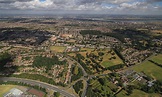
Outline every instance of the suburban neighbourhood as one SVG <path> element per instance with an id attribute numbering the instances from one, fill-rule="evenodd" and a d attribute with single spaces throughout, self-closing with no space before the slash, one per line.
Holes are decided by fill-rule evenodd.
<path id="1" fill-rule="evenodd" d="M 162 25 L 161 21 L 155 21 L 155 20 L 144 22 L 145 17 L 140 17 L 141 21 L 136 21 L 136 19 L 130 20 L 128 16 L 124 16 L 125 21 L 118 21 L 113 18 L 112 21 L 95 20 L 91 18 L 86 19 L 81 17 L 65 18 L 55 17 L 57 18 L 24 18 L 26 17 L 18 18 L 0 18 L 0 90 L 4 91 L 0 95 L 1 97 L 21 96 L 30 95 L 33 97 L 108 97 L 141 97 L 140 93 L 148 97 L 162 97 L 162 80 L 161 76 L 162 72 Z M 8 85 L 8 90 L 3 90 Z"/>

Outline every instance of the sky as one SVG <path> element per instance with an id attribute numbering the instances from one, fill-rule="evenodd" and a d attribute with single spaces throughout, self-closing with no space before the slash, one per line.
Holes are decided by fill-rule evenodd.
<path id="1" fill-rule="evenodd" d="M 143 15 L 162 15 L 162 0 L 0 0 L 0 14 L 56 14 L 60 13 L 65 14 L 106 14 L 124 14 Z"/>

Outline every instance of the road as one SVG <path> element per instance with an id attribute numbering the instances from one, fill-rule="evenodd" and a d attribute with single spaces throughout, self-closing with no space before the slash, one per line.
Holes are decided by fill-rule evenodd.
<path id="1" fill-rule="evenodd" d="M 82 69 L 84 77 L 89 75 L 87 73 L 81 65 L 80 63 L 79 63 L 75 60 L 68 56 L 66 56 L 66 58 L 74 62 L 75 64 L 76 62 L 81 69 Z M 88 85 L 87 81 L 89 80 L 85 78 L 83 79 L 86 81 L 86 85 L 84 87 L 83 92 L 81 96 L 81 97 L 85 97 Z"/>
<path id="2" fill-rule="evenodd" d="M 40 86 L 44 88 L 53 90 L 58 92 L 67 97 L 76 97 L 74 95 L 67 92 L 61 89 L 60 89 L 56 86 L 52 85 L 42 82 L 34 80 L 26 79 L 11 77 L 0 77 L 0 81 L 9 81 L 20 82 L 32 85 Z"/>
<path id="3" fill-rule="evenodd" d="M 66 55 L 67 59 L 69 59 L 75 63 L 77 63 L 80 68 L 82 69 L 83 73 L 84 76 L 88 76 L 88 74 L 87 73 L 81 65 L 80 63 L 79 63 L 75 60 L 68 56 L 67 57 Z"/>

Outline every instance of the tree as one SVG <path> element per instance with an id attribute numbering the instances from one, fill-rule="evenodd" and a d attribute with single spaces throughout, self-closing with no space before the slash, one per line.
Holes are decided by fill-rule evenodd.
<path id="1" fill-rule="evenodd" d="M 103 56 L 105 54 L 102 52 L 98 52 L 99 57 L 100 56 Z"/>
<path id="2" fill-rule="evenodd" d="M 59 92 L 55 92 L 53 93 L 54 97 L 59 97 L 60 95 L 60 93 Z"/>
<path id="3" fill-rule="evenodd" d="M 1 71 L 4 70 L 4 66 L 6 63 L 11 61 L 11 55 L 7 53 L 1 53 L 0 56 L 0 69 Z"/>

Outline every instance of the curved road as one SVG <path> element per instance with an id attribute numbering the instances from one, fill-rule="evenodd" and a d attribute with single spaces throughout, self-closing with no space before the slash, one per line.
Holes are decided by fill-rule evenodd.
<path id="1" fill-rule="evenodd" d="M 69 59 L 74 62 L 78 64 L 78 66 L 82 69 L 84 76 L 88 76 L 88 74 L 87 73 L 81 65 L 81 64 L 76 61 L 77 60 L 70 58 L 72 57 L 67 56 L 66 55 L 67 59 Z"/>
<path id="2" fill-rule="evenodd" d="M 75 60 L 68 56 L 66 56 L 67 58 L 68 59 L 78 64 L 78 66 L 82 69 L 84 77 L 89 75 L 86 73 L 88 72 L 86 72 L 80 63 L 79 63 Z M 85 79 L 86 83 L 85 88 L 84 86 L 83 92 L 81 96 L 81 97 L 85 97 L 88 85 L 87 81 L 89 80 L 87 79 Z"/>
<path id="3" fill-rule="evenodd" d="M 60 89 L 56 86 L 52 85 L 42 82 L 34 80 L 26 79 L 11 77 L 0 77 L 0 81 L 9 81 L 20 82 L 28 84 L 33 85 L 39 86 L 44 88 L 54 90 L 58 92 L 67 97 L 76 97 L 74 95 L 67 92 L 61 89 Z"/>

